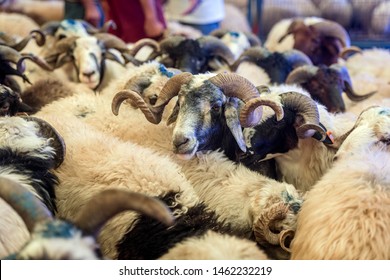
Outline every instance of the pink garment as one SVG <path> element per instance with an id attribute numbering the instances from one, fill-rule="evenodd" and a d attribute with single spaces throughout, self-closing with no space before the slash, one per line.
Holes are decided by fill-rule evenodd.
<path id="1" fill-rule="evenodd" d="M 138 0 L 107 0 L 109 8 L 109 12 L 108 19 L 113 19 L 117 26 L 117 30 L 111 30 L 110 33 L 114 34 L 123 40 L 127 43 L 133 43 L 143 38 L 151 38 L 146 35 L 144 28 L 144 23 L 145 19 L 143 11 L 141 4 Z M 157 15 L 160 21 L 166 29 L 166 23 L 163 10 L 163 6 L 161 0 L 155 0 L 156 2 Z M 152 38 L 155 39 L 160 39 L 158 38 Z"/>

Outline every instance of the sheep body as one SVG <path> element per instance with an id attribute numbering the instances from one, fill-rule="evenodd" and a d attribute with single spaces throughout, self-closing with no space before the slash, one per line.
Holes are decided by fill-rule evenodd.
<path id="1" fill-rule="evenodd" d="M 312 189 L 307 194 L 301 211 L 298 216 L 298 223 L 297 232 L 291 246 L 293 259 L 389 259 L 390 255 L 389 240 L 390 223 L 389 225 L 390 210 L 388 206 L 390 201 L 390 179 L 388 168 L 390 163 L 389 148 L 390 108 L 382 107 L 373 107 L 362 112 L 354 127 L 338 151 L 334 165 Z"/>

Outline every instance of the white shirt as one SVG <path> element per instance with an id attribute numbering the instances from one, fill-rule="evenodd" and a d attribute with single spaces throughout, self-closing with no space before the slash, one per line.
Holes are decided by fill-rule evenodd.
<path id="1" fill-rule="evenodd" d="M 224 4 L 224 0 L 199 0 L 200 4 L 188 15 L 182 15 L 186 10 L 190 8 L 191 4 L 191 0 L 169 0 L 165 6 L 165 14 L 168 20 L 174 20 L 186 23 L 195 24 L 208 24 L 218 22 L 222 20 L 225 15 Z"/>

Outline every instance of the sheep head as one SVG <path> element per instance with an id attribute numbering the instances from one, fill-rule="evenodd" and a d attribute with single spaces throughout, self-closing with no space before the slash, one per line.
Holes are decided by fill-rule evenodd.
<path id="1" fill-rule="evenodd" d="M 276 154 L 285 153 L 297 147 L 298 145 L 298 140 L 312 137 L 327 144 L 332 144 L 332 140 L 328 134 L 325 127 L 321 124 L 317 104 L 313 99 L 303 94 L 296 92 L 287 92 L 279 95 L 284 116 L 282 120 L 275 115 L 270 116 L 257 125 L 252 129 L 253 133 L 249 140 L 251 147 L 255 154 L 261 158 L 269 157 Z M 245 104 L 241 111 L 241 113 L 244 123 L 247 114 L 254 110 L 259 106 L 264 104 L 269 98 L 266 96 L 252 99 Z"/>
<path id="2" fill-rule="evenodd" d="M 157 219 L 163 223 L 169 226 L 173 224 L 173 216 L 166 206 L 158 200 L 142 194 L 113 189 L 104 191 L 92 197 L 80 212 L 79 215 L 73 223 L 63 220 L 55 219 L 41 201 L 21 185 L 11 180 L 4 178 L 0 178 L 0 197 L 6 201 L 22 218 L 31 234 L 31 238 L 20 251 L 8 257 L 8 259 L 98 259 L 102 257 L 96 240 L 98 234 L 107 221 L 116 215 L 124 211 L 131 210 L 135 210 Z"/>
<path id="3" fill-rule="evenodd" d="M 165 39 L 160 42 L 160 51 L 159 55 L 163 58 L 159 61 L 168 67 L 173 67 L 179 69 L 184 72 L 188 72 L 194 74 L 203 73 L 210 70 L 217 70 L 215 69 L 211 69 L 209 64 L 213 58 L 221 59 L 229 65 L 233 63 L 234 59 L 234 55 L 226 45 L 222 41 L 215 37 L 211 36 L 203 36 L 195 40 L 193 39 L 188 39 L 182 36 L 172 36 L 172 37 Z"/>
<path id="4" fill-rule="evenodd" d="M 112 59 L 122 64 L 125 62 L 119 57 L 110 52 L 110 48 L 117 49 L 119 52 L 127 50 L 126 44 L 115 36 L 107 34 L 95 35 L 97 36 L 77 37 L 71 37 L 65 38 L 57 42 L 53 48 L 53 52 L 45 57 L 45 61 L 55 69 L 61 67 L 68 62 L 72 62 L 76 70 L 78 81 L 85 84 L 90 88 L 95 90 L 100 84 L 103 78 L 105 69 L 105 59 Z"/>
<path id="5" fill-rule="evenodd" d="M 271 52 L 265 48 L 259 47 L 252 47 L 243 52 L 241 55 L 230 68 L 235 72 L 238 68 L 241 63 L 245 61 L 255 64 L 266 72 L 270 79 L 270 83 L 277 83 L 279 84 L 284 83 L 289 73 L 294 69 L 302 65 L 312 65 L 310 58 L 305 54 L 298 50 L 289 50 L 282 53 L 278 52 Z"/>
<path id="6" fill-rule="evenodd" d="M 354 92 L 349 74 L 347 68 L 338 64 L 334 64 L 330 66 L 323 65 L 317 66 L 308 65 L 300 67 L 291 72 L 287 78 L 286 83 L 292 84 L 295 83 L 300 85 L 308 91 L 313 99 L 326 106 L 329 112 L 345 112 L 345 105 L 342 97 L 342 93 L 345 92 L 350 99 L 357 102 L 364 100 L 372 96 L 376 92 L 372 92 L 364 95 L 359 95 Z"/>
<path id="7" fill-rule="evenodd" d="M 282 36 L 279 42 L 283 41 L 286 36 L 292 34 L 294 37 L 294 48 L 304 52 L 310 58 L 314 65 L 324 64 L 328 66 L 337 62 L 340 54 L 343 48 L 350 47 L 350 38 L 346 30 L 339 24 L 330 20 L 324 20 L 307 26 L 302 19 L 295 19 L 288 28 L 286 35 Z"/>

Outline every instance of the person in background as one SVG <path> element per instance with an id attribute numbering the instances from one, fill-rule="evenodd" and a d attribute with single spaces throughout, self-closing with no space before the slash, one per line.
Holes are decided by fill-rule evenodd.
<path id="1" fill-rule="evenodd" d="M 98 28 L 102 27 L 105 21 L 105 17 L 103 8 L 101 4 L 100 0 L 65 0 L 64 11 L 64 19 L 82 19 L 88 22 L 94 26 Z"/>
<path id="2" fill-rule="evenodd" d="M 116 23 L 117 28 L 109 31 L 123 40 L 127 43 L 133 43 L 144 38 L 149 38 L 157 40 L 157 41 L 163 38 L 167 25 L 165 19 L 163 8 L 163 4 L 161 0 L 106 0 L 108 8 L 108 18 L 112 20 Z"/>
<path id="3" fill-rule="evenodd" d="M 184 25 L 187 25 L 197 29 L 202 32 L 203 35 L 208 35 L 212 31 L 219 28 L 221 22 L 224 18 L 225 14 L 224 5 L 224 0 L 168 0 L 164 6 L 166 15 L 170 20 L 174 20 Z"/>

